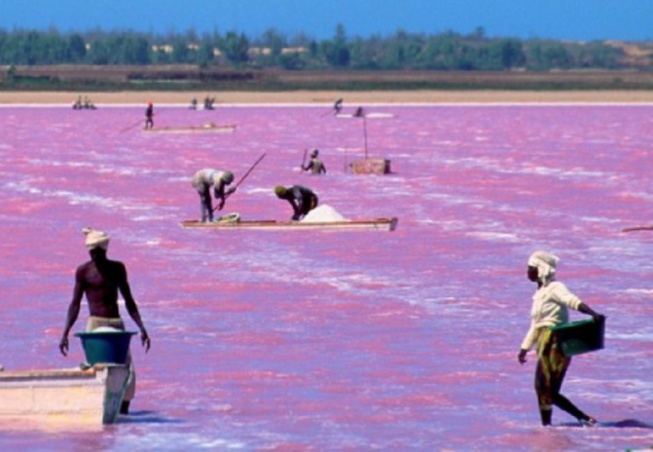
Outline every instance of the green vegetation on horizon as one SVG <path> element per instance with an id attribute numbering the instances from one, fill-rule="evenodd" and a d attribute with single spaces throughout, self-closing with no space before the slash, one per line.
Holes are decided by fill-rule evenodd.
<path id="1" fill-rule="evenodd" d="M 178 34 L 157 35 L 129 31 L 69 33 L 65 34 L 54 30 L 43 32 L 26 30 L 0 31 L 0 66 L 74 64 L 97 65 L 167 65 L 190 64 L 203 68 L 235 69 L 240 70 L 275 69 L 297 71 L 348 70 L 381 71 L 504 71 L 511 70 L 542 71 L 582 69 L 586 70 L 653 69 L 649 48 L 640 53 L 640 58 L 634 60 L 625 46 L 607 42 L 580 43 L 538 39 L 488 38 L 481 27 L 468 36 L 450 32 L 431 35 L 398 31 L 391 36 L 348 37 L 343 26 L 338 25 L 331 39 L 317 40 L 302 33 L 289 38 L 272 28 L 256 38 L 234 31 L 209 33 L 200 35 L 193 30 Z"/>

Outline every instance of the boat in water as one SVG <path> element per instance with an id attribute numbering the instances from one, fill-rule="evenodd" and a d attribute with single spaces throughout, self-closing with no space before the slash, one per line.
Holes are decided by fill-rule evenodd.
<path id="1" fill-rule="evenodd" d="M 211 122 L 200 126 L 179 126 L 159 127 L 144 129 L 145 132 L 152 133 L 231 133 L 235 131 L 237 126 L 234 124 L 216 124 Z"/>
<path id="2" fill-rule="evenodd" d="M 109 363 L 74 369 L 0 371 L 0 423 L 19 423 L 25 425 L 35 425 L 48 424 L 80 426 L 86 425 L 97 426 L 116 423 L 131 371 L 129 365 Z"/>
<path id="3" fill-rule="evenodd" d="M 366 220 L 317 221 L 293 221 L 259 220 L 221 219 L 211 222 L 204 222 L 197 220 L 185 220 L 179 224 L 184 228 L 214 229 L 225 230 L 250 230 L 289 231 L 312 230 L 335 231 L 367 230 L 384 231 L 393 231 L 397 228 L 398 220 L 397 216 L 390 218 L 381 218 Z"/>

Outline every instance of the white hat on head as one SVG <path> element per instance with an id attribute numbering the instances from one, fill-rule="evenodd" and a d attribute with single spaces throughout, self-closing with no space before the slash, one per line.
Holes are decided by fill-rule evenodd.
<path id="1" fill-rule="evenodd" d="M 551 279 L 555 275 L 557 263 L 561 260 L 557 256 L 545 251 L 536 251 L 528 258 L 528 266 L 534 267 L 538 269 L 538 280 L 545 281 Z"/>
<path id="2" fill-rule="evenodd" d="M 107 250 L 110 238 L 105 232 L 91 228 L 85 228 L 82 230 L 86 237 L 85 242 L 86 247 L 90 250 L 98 247 Z"/>

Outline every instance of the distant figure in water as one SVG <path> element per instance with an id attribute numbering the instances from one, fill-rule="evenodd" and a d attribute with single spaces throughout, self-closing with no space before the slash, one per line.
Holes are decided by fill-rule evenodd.
<path id="1" fill-rule="evenodd" d="M 334 115 L 335 115 L 339 114 L 342 109 L 342 107 L 343 99 L 341 98 L 334 103 Z"/>
<path id="2" fill-rule="evenodd" d="M 108 260 L 107 255 L 107 250 L 110 238 L 105 232 L 88 228 L 84 228 L 85 244 L 89 252 L 91 260 L 79 266 L 75 273 L 75 282 L 72 300 L 69 306 L 65 325 L 59 345 L 60 352 L 66 357 L 69 347 L 68 334 L 79 316 L 82 298 L 85 294 L 87 300 L 90 316 L 87 322 L 86 331 L 92 331 L 102 327 L 108 327 L 124 331 L 125 326 L 119 312 L 118 299 L 118 292 L 122 295 L 127 311 L 140 330 L 140 336 L 142 344 L 147 352 L 150 348 L 151 342 L 142 320 L 135 300 L 132 295 L 125 266 L 121 261 Z M 129 411 L 129 405 L 135 394 L 136 377 L 130 353 L 126 364 L 130 366 L 130 376 L 120 412 L 126 415 Z"/>
<path id="3" fill-rule="evenodd" d="M 536 344 L 538 360 L 535 373 L 535 385 L 542 425 L 547 426 L 551 425 L 553 404 L 576 418 L 582 425 L 596 425 L 597 420 L 581 411 L 573 403 L 560 393 L 566 372 L 571 362 L 571 358 L 564 355 L 557 342 L 556 336 L 549 328 L 568 322 L 568 308 L 593 316 L 594 322 L 603 322 L 606 317 L 597 313 L 567 289 L 565 285 L 555 279 L 556 266 L 559 261 L 558 257 L 542 250 L 532 254 L 528 260 L 527 275 L 529 280 L 536 283 L 538 288 L 534 294 L 531 312 L 531 326 L 522 343 L 517 360 L 523 365 L 526 361 L 527 352 Z"/>
<path id="4" fill-rule="evenodd" d="M 354 114 L 354 117 L 363 117 L 364 115 L 364 111 L 363 107 L 358 107 Z"/>
<path id="5" fill-rule="evenodd" d="M 311 171 L 311 174 L 321 174 L 326 173 L 326 168 L 324 164 L 318 157 L 319 153 L 318 149 L 314 149 L 311 153 L 311 158 L 307 165 L 302 167 L 302 171 Z"/>
<path id="6" fill-rule="evenodd" d="M 275 193 L 278 198 L 288 201 L 291 205 L 293 209 L 293 215 L 290 220 L 299 221 L 318 205 L 318 196 L 310 189 L 300 185 L 294 185 L 289 187 L 279 186 L 275 187 Z"/>
<path id="7" fill-rule="evenodd" d="M 236 191 L 236 187 L 225 190 L 226 186 L 232 183 L 234 179 L 233 173 L 229 171 L 222 171 L 210 168 L 206 168 L 196 172 L 192 179 L 192 185 L 196 190 L 200 198 L 201 218 L 201 222 L 212 222 L 214 218 L 214 210 L 210 190 L 213 186 L 215 200 L 220 200 L 217 211 L 223 209 L 227 197 Z"/>
<path id="8" fill-rule="evenodd" d="M 145 129 L 149 129 L 153 128 L 154 123 L 153 122 L 154 111 L 153 110 L 153 103 L 150 101 L 145 112 L 146 119 L 145 124 Z"/>
<path id="9" fill-rule="evenodd" d="M 191 101 L 189 108 L 189 109 L 196 110 L 197 108 L 197 104 L 198 102 L 196 98 L 193 98 Z"/>

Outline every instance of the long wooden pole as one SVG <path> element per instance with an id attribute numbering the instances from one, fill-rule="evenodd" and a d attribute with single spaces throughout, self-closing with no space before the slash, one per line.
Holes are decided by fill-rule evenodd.
<path id="1" fill-rule="evenodd" d="M 364 136 L 365 154 L 365 158 L 367 161 L 368 157 L 368 153 L 367 134 L 366 120 L 365 116 L 363 116 L 364 132 Z"/>
<path id="2" fill-rule="evenodd" d="M 308 149 L 306 148 L 305 147 L 304 152 L 301 167 L 301 172 L 303 172 Z"/>
<path id="3" fill-rule="evenodd" d="M 241 178 L 234 186 L 232 192 L 224 196 L 225 201 L 229 196 L 235 192 L 235 190 L 245 179 L 266 155 L 266 153 L 263 153 L 256 161 Z M 213 210 L 222 210 L 219 208 L 213 207 Z"/>
<path id="4" fill-rule="evenodd" d="M 241 178 L 236 184 L 233 188 L 237 188 L 245 179 L 260 162 L 266 155 L 266 153 L 263 153 Z"/>
<path id="5" fill-rule="evenodd" d="M 622 229 L 622 232 L 643 231 L 644 230 L 653 230 L 653 226 L 641 226 L 639 227 L 634 227 L 626 228 Z"/>

